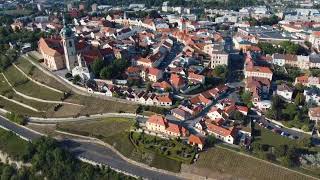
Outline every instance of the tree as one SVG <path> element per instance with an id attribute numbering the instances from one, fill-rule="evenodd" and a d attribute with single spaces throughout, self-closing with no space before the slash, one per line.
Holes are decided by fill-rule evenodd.
<path id="1" fill-rule="evenodd" d="M 104 67 L 105 66 L 104 62 L 100 59 L 97 59 L 93 61 L 91 65 L 91 69 L 94 74 L 96 77 L 100 77 L 100 72 Z"/>
<path id="2" fill-rule="evenodd" d="M 291 103 L 287 105 L 285 109 L 282 110 L 284 111 L 282 111 L 284 115 L 286 115 L 287 118 L 288 116 L 288 120 L 293 120 L 297 112 L 298 107 L 294 104 L 291 104 Z"/>
<path id="3" fill-rule="evenodd" d="M 139 105 L 137 109 L 136 110 L 136 114 L 139 114 L 143 112 L 143 106 Z"/>
<path id="4" fill-rule="evenodd" d="M 298 93 L 296 96 L 294 101 L 295 105 L 300 106 L 300 105 L 304 105 L 305 99 L 304 95 L 302 94 L 304 93 Z"/>
<path id="5" fill-rule="evenodd" d="M 213 73 L 214 71 L 214 75 L 218 76 L 219 78 L 223 79 L 224 82 L 227 77 L 228 71 L 228 70 L 226 65 L 219 65 L 215 67 Z"/>
<path id="6" fill-rule="evenodd" d="M 81 77 L 79 75 L 75 75 L 77 76 L 74 76 L 73 80 L 73 84 L 76 84 L 81 81 Z"/>
<path id="7" fill-rule="evenodd" d="M 72 76 L 72 74 L 68 72 L 68 73 L 65 74 L 65 78 L 68 79 L 70 79 Z"/>
<path id="8" fill-rule="evenodd" d="M 285 156 L 287 151 L 288 147 L 287 145 L 280 145 L 275 147 L 275 151 L 274 152 L 277 158 L 279 158 Z"/>
<path id="9" fill-rule="evenodd" d="M 245 103 L 247 105 L 251 102 L 252 98 L 251 92 L 249 91 L 245 91 L 241 94 L 241 98 L 244 104 Z"/>
<path id="10" fill-rule="evenodd" d="M 213 147 L 216 142 L 216 138 L 212 135 L 208 135 L 207 140 L 206 138 L 207 144 L 209 147 Z"/>
<path id="11" fill-rule="evenodd" d="M 307 137 L 306 137 L 302 138 L 302 139 L 298 141 L 298 143 L 301 147 L 305 147 L 310 148 L 312 146 L 312 142 L 311 138 Z"/>
<path id="12" fill-rule="evenodd" d="M 103 79 L 111 79 L 112 75 L 112 71 L 113 72 L 111 68 L 107 67 L 104 67 L 100 72 L 100 77 Z"/>
<path id="13" fill-rule="evenodd" d="M 13 167 L 11 166 L 6 166 L 2 169 L 1 180 L 10 180 L 12 175 L 16 172 L 15 171 Z"/>
<path id="14" fill-rule="evenodd" d="M 153 91 L 152 84 L 150 83 L 148 83 L 146 89 L 147 92 L 152 92 Z"/>

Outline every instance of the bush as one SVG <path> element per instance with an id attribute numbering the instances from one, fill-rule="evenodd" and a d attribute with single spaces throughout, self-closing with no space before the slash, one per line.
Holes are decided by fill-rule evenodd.
<path id="1" fill-rule="evenodd" d="M 6 117 L 11 121 L 21 125 L 25 125 L 26 123 L 26 117 L 22 116 L 24 115 L 17 114 L 13 112 L 10 112 L 6 114 Z"/>
<path id="2" fill-rule="evenodd" d="M 65 74 L 65 78 L 68 79 L 72 78 L 72 74 L 68 72 L 68 73 Z"/>

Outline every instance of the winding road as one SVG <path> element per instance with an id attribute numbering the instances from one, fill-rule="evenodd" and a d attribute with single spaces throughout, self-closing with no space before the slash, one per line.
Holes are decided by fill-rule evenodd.
<path id="1" fill-rule="evenodd" d="M 130 163 L 123 159 L 117 154 L 113 151 L 105 146 L 93 143 L 92 142 L 78 141 L 71 139 L 64 139 L 59 141 L 62 147 L 66 148 L 72 152 L 78 157 L 83 157 L 92 161 L 109 166 L 116 169 L 141 177 L 148 179 L 156 179 L 154 180 L 162 179 L 171 180 L 182 179 L 176 176 L 163 173 L 149 169 L 138 166 Z M 41 137 L 41 134 L 22 126 L 18 125 L 7 120 L 4 117 L 0 116 L 0 127 L 13 132 L 22 138 L 26 140 L 31 141 L 35 140 Z"/>

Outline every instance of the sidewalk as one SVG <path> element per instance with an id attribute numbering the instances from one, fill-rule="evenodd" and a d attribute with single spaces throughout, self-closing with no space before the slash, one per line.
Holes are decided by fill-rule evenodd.
<path id="1" fill-rule="evenodd" d="M 63 122 L 67 122 L 82 121 L 95 119 L 111 117 L 116 117 L 131 118 L 144 117 L 148 117 L 131 113 L 105 113 L 103 114 L 96 114 L 88 116 L 71 117 L 61 118 L 49 118 L 33 117 L 29 117 L 28 121 L 34 123 L 46 124 Z"/>

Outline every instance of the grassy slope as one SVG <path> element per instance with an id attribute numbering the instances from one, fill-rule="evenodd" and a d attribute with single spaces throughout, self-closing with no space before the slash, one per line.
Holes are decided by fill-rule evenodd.
<path id="1" fill-rule="evenodd" d="M 88 97 L 75 94 L 74 94 L 66 100 L 66 101 L 85 105 L 85 109 L 84 107 L 80 112 L 81 115 L 92 114 L 102 113 L 109 112 L 117 112 L 121 111 L 128 112 L 135 112 L 135 111 L 137 107 L 136 105 L 121 103 L 112 101 L 104 100 L 92 97 Z M 69 89 L 54 79 L 50 77 L 49 77 L 38 69 L 36 68 L 29 62 L 25 59 L 21 58 L 20 59 L 17 64 L 25 73 L 31 75 L 32 78 L 40 82 L 42 82 L 49 86 L 56 88 L 65 92 L 70 91 L 70 89 Z"/>
<path id="2" fill-rule="evenodd" d="M 15 88 L 18 91 L 27 95 L 38 98 L 48 100 L 54 100 L 59 101 L 63 95 L 62 93 L 59 93 L 46 88 L 38 85 L 30 81 L 19 72 L 15 67 L 11 66 L 12 67 L 7 68 L 5 72 L 4 73 L 6 77 L 9 81 Z"/>

